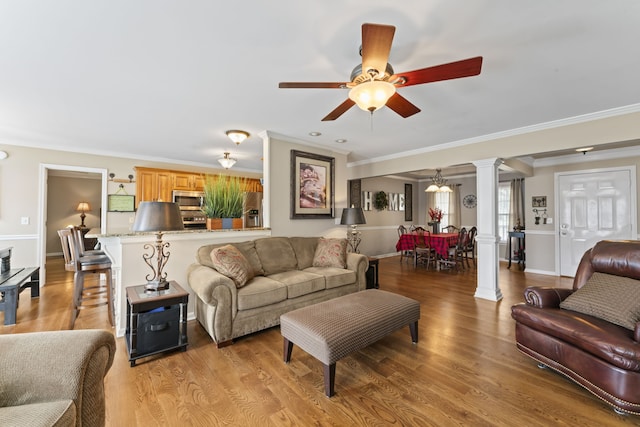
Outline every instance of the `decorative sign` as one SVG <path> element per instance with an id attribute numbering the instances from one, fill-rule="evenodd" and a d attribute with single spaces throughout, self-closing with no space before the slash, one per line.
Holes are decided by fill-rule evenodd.
<path id="1" fill-rule="evenodd" d="M 131 195 L 124 195 L 115 194 L 111 195 L 108 195 L 108 212 L 135 212 L 135 196 Z"/>
<path id="2" fill-rule="evenodd" d="M 386 210 L 393 211 L 405 211 L 406 195 L 401 193 L 385 193 L 387 196 L 387 203 Z M 363 191 L 361 200 L 363 211 L 371 211 L 375 204 L 375 194 L 383 192 L 377 192 Z"/>

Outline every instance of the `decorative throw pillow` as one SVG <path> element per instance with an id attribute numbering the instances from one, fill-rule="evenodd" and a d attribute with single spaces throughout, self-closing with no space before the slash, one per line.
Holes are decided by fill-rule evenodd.
<path id="1" fill-rule="evenodd" d="M 334 238 L 330 239 L 320 238 L 313 259 L 313 267 L 327 267 L 346 268 L 346 253 L 347 243 L 346 239 L 340 239 Z"/>
<path id="2" fill-rule="evenodd" d="M 583 286 L 561 302 L 560 307 L 566 309 L 594 316 L 631 330 L 635 330 L 636 323 L 640 321 L 640 280 L 633 279 L 604 273 L 595 272 Z"/>
<path id="3" fill-rule="evenodd" d="M 213 265 L 217 271 L 233 280 L 238 289 L 243 286 L 254 277 L 254 270 L 249 262 L 237 248 L 232 245 L 224 245 L 213 249 L 210 254 Z"/>

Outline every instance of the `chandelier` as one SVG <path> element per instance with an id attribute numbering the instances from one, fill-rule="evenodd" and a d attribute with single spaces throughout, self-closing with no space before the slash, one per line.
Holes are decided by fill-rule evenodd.
<path id="1" fill-rule="evenodd" d="M 454 192 L 447 184 L 447 180 L 443 178 L 441 173 L 441 169 L 436 169 L 436 175 L 431 177 L 432 183 L 424 192 Z"/>
<path id="2" fill-rule="evenodd" d="M 228 169 L 232 167 L 237 161 L 235 158 L 231 158 L 229 152 L 224 152 L 224 157 L 219 159 L 218 160 L 221 165 L 226 169 Z"/>

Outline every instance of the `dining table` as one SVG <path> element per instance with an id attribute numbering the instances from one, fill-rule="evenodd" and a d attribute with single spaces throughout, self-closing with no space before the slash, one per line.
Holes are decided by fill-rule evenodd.
<path id="1" fill-rule="evenodd" d="M 428 236 L 430 240 L 430 245 L 442 259 L 448 259 L 449 253 L 449 248 L 456 245 L 458 240 L 458 233 L 444 233 L 434 234 L 430 233 Z M 413 251 L 415 246 L 415 241 L 417 234 L 413 232 L 407 233 L 401 235 L 396 245 L 396 251 Z"/>

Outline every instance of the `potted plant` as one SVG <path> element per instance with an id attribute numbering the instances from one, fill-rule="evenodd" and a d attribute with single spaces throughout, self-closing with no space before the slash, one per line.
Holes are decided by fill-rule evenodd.
<path id="1" fill-rule="evenodd" d="M 219 229 L 242 228 L 243 202 L 243 197 L 245 185 L 245 179 L 237 176 L 226 176 L 221 174 L 216 177 L 212 176 L 207 176 L 205 180 L 202 210 L 207 218 L 207 229 Z"/>

